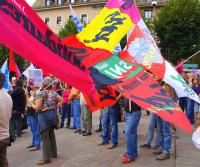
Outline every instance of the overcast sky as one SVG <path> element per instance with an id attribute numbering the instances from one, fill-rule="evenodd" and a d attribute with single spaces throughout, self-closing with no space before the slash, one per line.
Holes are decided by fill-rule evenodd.
<path id="1" fill-rule="evenodd" d="M 26 2 L 30 5 L 31 5 L 36 1 L 34 0 L 26 0 Z"/>

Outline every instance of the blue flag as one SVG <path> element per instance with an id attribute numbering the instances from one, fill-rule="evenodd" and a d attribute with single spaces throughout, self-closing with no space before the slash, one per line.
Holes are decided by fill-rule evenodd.
<path id="1" fill-rule="evenodd" d="M 6 79 L 6 81 L 3 86 L 3 90 L 7 91 L 9 88 L 9 83 L 10 85 L 9 80 L 9 73 L 7 59 L 2 66 L 1 68 L 1 72 L 5 75 Z"/>
<path id="2" fill-rule="evenodd" d="M 84 27 L 81 23 L 78 17 L 75 13 L 71 5 L 69 5 L 70 9 L 70 12 L 73 17 L 74 22 L 77 28 L 78 32 L 81 32 L 84 28 Z"/>

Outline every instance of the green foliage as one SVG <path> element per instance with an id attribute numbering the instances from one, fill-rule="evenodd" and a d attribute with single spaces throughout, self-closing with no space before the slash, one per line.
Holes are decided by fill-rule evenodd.
<path id="1" fill-rule="evenodd" d="M 160 46 L 162 50 L 163 55 L 168 59 L 174 63 L 178 63 L 176 62 L 181 58 L 185 59 L 187 58 L 199 50 L 200 50 L 200 1 L 198 0 L 169 0 L 167 4 L 160 12 L 154 20 L 154 28 L 157 36 L 160 42 Z"/>
<path id="2" fill-rule="evenodd" d="M 74 34 L 78 33 L 75 23 L 72 21 L 67 21 L 67 22 L 63 28 L 59 31 L 58 36 L 60 38 L 66 37 Z"/>
<path id="3" fill-rule="evenodd" d="M 0 45 L 0 67 L 2 66 L 6 59 L 9 59 L 9 49 L 5 47 L 2 45 Z M 14 57 L 17 64 L 21 72 L 25 70 L 27 62 L 26 60 L 25 60 L 21 57 L 15 54 L 14 53 Z"/>

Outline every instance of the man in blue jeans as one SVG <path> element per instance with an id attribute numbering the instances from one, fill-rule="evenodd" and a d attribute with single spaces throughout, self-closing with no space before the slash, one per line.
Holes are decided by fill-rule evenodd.
<path id="1" fill-rule="evenodd" d="M 158 160 L 165 160 L 170 158 L 170 153 L 172 138 L 172 134 L 170 126 L 170 123 L 162 119 L 158 116 L 157 118 L 158 124 L 158 131 L 160 138 L 160 144 L 161 148 L 159 148 L 152 153 L 155 154 L 160 154 L 155 158 Z"/>
<path id="2" fill-rule="evenodd" d="M 118 120 L 119 108 L 118 104 L 114 104 L 116 105 L 109 106 L 104 108 L 102 112 L 103 116 L 102 114 L 102 142 L 97 145 L 100 146 L 109 144 L 110 136 L 110 125 L 111 127 L 111 135 L 112 145 L 107 149 L 112 149 L 116 147 L 117 147 L 118 143 Z"/>
<path id="3" fill-rule="evenodd" d="M 80 99 L 80 91 L 78 89 L 72 88 L 69 96 L 69 100 L 71 103 L 71 109 L 73 117 L 73 127 L 71 128 L 76 129 L 74 132 L 75 133 L 81 133 L 81 123 L 80 118 L 81 114 Z"/>
<path id="4" fill-rule="evenodd" d="M 157 117 L 158 117 L 155 113 L 151 112 L 150 115 L 150 121 L 148 131 L 145 142 L 143 145 L 140 145 L 140 148 L 145 148 L 150 149 L 151 147 L 151 143 L 153 139 L 155 130 L 155 127 L 157 127 Z M 156 150 L 159 146 L 159 144 L 160 140 L 159 142 L 160 137 L 159 134 L 161 133 L 158 133 L 155 141 L 155 145 L 154 147 Z"/>
<path id="5" fill-rule="evenodd" d="M 141 116 L 141 108 L 136 104 L 128 99 L 125 98 L 124 100 L 125 118 L 125 132 L 126 148 L 126 152 L 123 157 L 122 162 L 122 163 L 126 164 L 131 162 L 135 160 L 138 155 L 137 143 L 137 130 L 138 126 Z"/>

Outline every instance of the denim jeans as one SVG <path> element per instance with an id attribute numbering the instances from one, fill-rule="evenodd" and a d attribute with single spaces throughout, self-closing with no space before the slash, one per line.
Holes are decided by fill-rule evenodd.
<path id="1" fill-rule="evenodd" d="M 67 118 L 67 126 L 70 126 L 70 111 L 71 113 L 70 108 L 70 104 L 64 103 L 62 109 L 61 123 L 60 126 L 62 129 L 64 126 L 65 118 Z"/>
<path id="2" fill-rule="evenodd" d="M 179 105 L 183 112 L 187 110 L 187 97 L 180 97 L 179 100 Z"/>
<path id="3" fill-rule="evenodd" d="M 162 149 L 163 152 L 165 153 L 169 153 L 171 148 L 172 138 L 172 134 L 170 126 L 170 123 L 162 119 L 158 116 L 157 118 L 158 124 L 158 129 L 162 129 L 160 130 L 158 130 L 158 131 L 160 138 L 160 145 Z"/>
<path id="4" fill-rule="evenodd" d="M 146 138 L 145 144 L 151 145 L 152 140 L 153 140 L 155 129 L 155 128 L 157 125 L 157 116 L 156 114 L 151 112 L 150 115 L 150 121 L 148 131 Z M 155 146 L 159 146 L 159 141 L 160 137 L 158 132 L 155 143 Z"/>
<path id="5" fill-rule="evenodd" d="M 40 137 L 38 129 L 38 123 L 37 116 L 30 116 L 30 114 L 27 118 L 28 123 L 30 127 L 32 134 L 32 145 L 38 148 L 40 148 Z"/>
<path id="6" fill-rule="evenodd" d="M 101 130 L 103 130 L 102 135 L 103 142 L 109 142 L 110 138 L 110 131 L 109 129 L 111 124 L 111 139 L 113 144 L 118 144 L 118 121 L 117 123 L 119 111 L 118 110 L 118 106 L 116 105 L 112 105 L 114 106 L 105 107 L 102 112 L 102 117 L 103 115 L 102 121 L 102 125 L 103 129 Z"/>
<path id="7" fill-rule="evenodd" d="M 186 113 L 188 118 L 193 125 L 194 121 L 194 101 L 193 100 L 188 98 L 187 103 L 187 112 Z"/>
<path id="8" fill-rule="evenodd" d="M 130 158 L 137 157 L 138 153 L 137 144 L 137 129 L 141 116 L 141 111 L 136 111 L 131 113 L 127 112 L 125 114 L 125 132 L 126 148 L 126 155 Z"/>
<path id="9" fill-rule="evenodd" d="M 75 101 L 74 99 L 72 103 L 73 117 L 73 124 L 74 128 L 79 129 L 81 129 L 81 120 L 80 119 L 81 113 L 80 100 L 79 99 L 75 99 Z"/>

